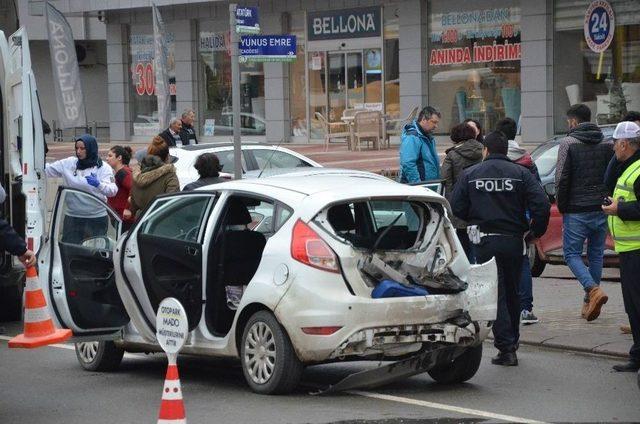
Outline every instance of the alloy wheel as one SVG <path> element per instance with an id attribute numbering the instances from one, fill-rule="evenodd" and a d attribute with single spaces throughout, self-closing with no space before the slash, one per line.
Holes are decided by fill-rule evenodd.
<path id="1" fill-rule="evenodd" d="M 98 352 L 99 342 L 96 341 L 92 342 L 85 342 L 77 343 L 77 349 L 80 360 L 86 363 L 92 363 L 95 359 Z"/>
<path id="2" fill-rule="evenodd" d="M 253 324 L 249 330 L 245 341 L 244 362 L 248 373 L 253 381 L 258 384 L 264 384 L 270 379 L 274 372 L 276 360 L 276 346 L 274 337 L 272 332 L 268 325 L 262 321 L 258 321 Z"/>

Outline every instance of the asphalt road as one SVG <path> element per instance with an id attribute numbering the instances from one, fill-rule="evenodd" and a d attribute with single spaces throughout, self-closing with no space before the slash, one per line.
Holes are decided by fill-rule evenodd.
<path id="1" fill-rule="evenodd" d="M 469 383 L 450 387 L 437 385 L 425 374 L 377 389 L 326 396 L 313 396 L 308 393 L 312 388 L 337 382 L 342 376 L 376 365 L 367 363 L 334 364 L 307 368 L 303 378 L 304 384 L 294 395 L 273 397 L 253 394 L 246 386 L 239 366 L 234 361 L 219 361 L 190 357 L 180 357 L 179 365 L 188 422 L 193 423 L 382 423 L 541 421 L 640 421 L 640 391 L 636 385 L 636 375 L 611 373 L 610 368 L 616 361 L 605 357 L 589 356 L 525 347 L 520 350 L 520 367 L 506 368 L 491 365 L 489 361 L 494 349 L 486 343 L 483 363 L 477 375 Z M 105 374 L 83 371 L 78 364 L 71 344 L 26 351 L 8 349 L 5 334 L 0 341 L 0 423 L 24 423 L 111 423 L 156 422 L 166 365 L 162 355 L 127 354 L 118 372 Z M 9 336 L 16 330 L 10 327 Z"/>

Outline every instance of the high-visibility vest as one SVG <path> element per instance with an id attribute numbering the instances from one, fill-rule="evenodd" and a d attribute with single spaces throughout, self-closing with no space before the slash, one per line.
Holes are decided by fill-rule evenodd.
<path id="1" fill-rule="evenodd" d="M 624 221 L 617 216 L 608 216 L 608 223 L 609 229 L 615 244 L 615 248 L 616 252 L 625 252 L 640 249 L 640 220 L 628 221 Z M 613 196 L 619 203 L 626 202 L 637 201 L 634 189 L 634 184 L 636 180 L 640 175 L 640 159 L 639 159 L 626 168 L 626 169 L 617 181 Z"/>

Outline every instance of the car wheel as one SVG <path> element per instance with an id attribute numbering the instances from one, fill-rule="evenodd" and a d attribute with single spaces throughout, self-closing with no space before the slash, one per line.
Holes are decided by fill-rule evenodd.
<path id="1" fill-rule="evenodd" d="M 546 266 L 546 262 L 541 259 L 535 246 L 536 245 L 530 245 L 529 248 L 528 253 L 531 270 L 532 277 L 539 277 L 543 272 Z"/>
<path id="2" fill-rule="evenodd" d="M 22 295 L 23 291 L 22 284 L 18 286 L 11 286 L 0 289 L 0 321 L 21 321 L 23 312 L 22 303 Z"/>
<path id="3" fill-rule="evenodd" d="M 115 345 L 113 341 L 96 341 L 92 342 L 83 342 L 74 344 L 77 358 L 80 364 L 85 370 L 92 371 L 113 371 L 118 368 L 122 360 L 124 354 L 124 350 Z"/>
<path id="4" fill-rule="evenodd" d="M 441 384 L 455 384 L 464 382 L 472 378 L 476 373 L 479 368 L 481 362 L 483 347 L 481 343 L 479 345 L 468 348 L 464 353 L 451 362 L 437 366 L 428 371 L 428 374 L 437 382 Z"/>
<path id="5" fill-rule="evenodd" d="M 255 313 L 248 321 L 245 326 L 241 342 L 241 358 L 243 373 L 247 382 L 253 391 L 262 394 L 284 394 L 292 391 L 298 384 L 304 367 L 295 352 L 288 336 L 271 312 L 262 310 Z"/>

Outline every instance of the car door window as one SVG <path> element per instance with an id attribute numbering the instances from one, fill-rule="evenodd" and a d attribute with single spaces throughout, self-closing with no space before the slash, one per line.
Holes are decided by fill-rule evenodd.
<path id="1" fill-rule="evenodd" d="M 235 172 L 234 159 L 234 150 L 230 149 L 231 150 L 227 150 L 216 152 L 214 152 L 218 158 L 221 166 L 222 166 L 222 172 L 229 173 L 233 174 Z M 244 151 L 241 157 L 241 162 L 243 170 L 247 170 L 247 167 L 244 155 Z"/>
<path id="2" fill-rule="evenodd" d="M 119 228 L 119 222 L 107 212 L 106 206 L 93 196 L 87 193 L 76 191 L 67 191 L 60 201 L 58 211 L 61 220 L 60 224 L 56 226 L 57 240 L 65 243 L 97 249 L 113 250 L 118 236 Z"/>
<path id="3" fill-rule="evenodd" d="M 533 152 L 538 154 L 533 155 L 536 166 L 540 175 L 544 176 L 548 175 L 555 170 L 559 148 L 559 144 L 554 144 L 544 150 L 539 152 Z"/>
<path id="4" fill-rule="evenodd" d="M 263 149 L 254 149 L 252 152 L 258 165 L 259 169 L 284 168 L 308 167 L 312 165 L 291 154 L 275 150 Z"/>
<path id="5" fill-rule="evenodd" d="M 252 222 L 246 226 L 248 229 L 259 232 L 268 237 L 275 233 L 274 219 L 275 215 L 276 207 L 273 202 L 263 201 L 259 201 L 259 203 L 255 205 L 249 205 L 247 208 L 252 218 Z"/>
<path id="6" fill-rule="evenodd" d="M 212 197 L 208 196 L 182 196 L 174 198 L 164 199 L 157 202 L 145 216 L 139 234 L 148 235 L 176 240 L 180 240 L 190 242 L 198 242 L 204 221 L 204 217 Z"/>

